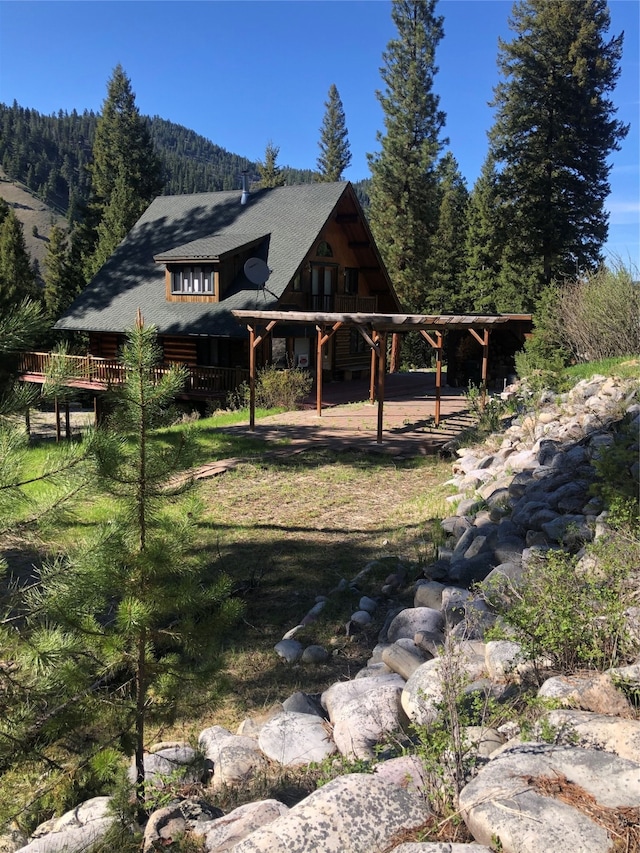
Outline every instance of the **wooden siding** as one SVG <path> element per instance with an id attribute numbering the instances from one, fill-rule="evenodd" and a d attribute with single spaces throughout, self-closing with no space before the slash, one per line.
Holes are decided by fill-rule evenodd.
<path id="1" fill-rule="evenodd" d="M 351 328 L 344 328 L 337 331 L 335 337 L 335 371 L 369 369 L 370 363 L 370 349 L 368 345 L 364 351 L 360 353 L 350 353 Z"/>
<path id="2" fill-rule="evenodd" d="M 170 337 L 162 337 L 161 341 L 163 349 L 164 361 L 171 363 L 177 363 L 193 365 L 197 364 L 196 342 L 193 338 L 179 337 L 174 338 Z"/>
<path id="3" fill-rule="evenodd" d="M 91 355 L 101 358 L 113 360 L 117 358 L 121 347 L 124 340 L 123 336 L 113 333 L 99 333 L 91 332 L 89 335 L 89 348 Z"/>

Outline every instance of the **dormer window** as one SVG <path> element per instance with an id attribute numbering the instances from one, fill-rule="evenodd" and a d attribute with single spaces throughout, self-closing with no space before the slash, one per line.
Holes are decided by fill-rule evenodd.
<path id="1" fill-rule="evenodd" d="M 184 295 L 195 294 L 202 294 L 213 295 L 215 291 L 214 280 L 214 270 L 213 266 L 182 266 L 173 270 L 171 277 L 171 293 Z"/>

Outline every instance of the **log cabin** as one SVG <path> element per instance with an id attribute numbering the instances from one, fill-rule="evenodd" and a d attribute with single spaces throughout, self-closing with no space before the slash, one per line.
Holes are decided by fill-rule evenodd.
<path id="1" fill-rule="evenodd" d="M 139 308 L 146 323 L 156 327 L 165 362 L 188 365 L 191 376 L 184 396 L 196 400 L 222 396 L 245 378 L 249 360 L 247 329 L 233 318 L 232 310 L 294 310 L 384 313 L 398 312 L 400 305 L 353 187 L 347 182 L 306 184 L 268 189 L 162 196 L 155 199 L 90 283 L 56 324 L 57 330 L 88 333 L 90 362 L 114 364 L 126 330 L 134 325 Z M 315 370 L 315 326 L 289 328 L 284 324 L 267 337 L 257 356 L 259 365 L 274 361 Z M 356 329 L 341 329 L 323 354 L 323 372 L 327 378 L 363 377 L 369 371 L 370 353 Z M 264 272 L 265 281 L 257 281 L 252 269 Z"/>

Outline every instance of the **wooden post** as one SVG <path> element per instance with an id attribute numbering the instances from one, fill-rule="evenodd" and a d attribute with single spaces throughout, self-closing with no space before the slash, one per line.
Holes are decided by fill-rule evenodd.
<path id="1" fill-rule="evenodd" d="M 317 399 L 317 414 L 321 417 L 322 407 L 322 361 L 323 347 L 343 324 L 343 321 L 337 321 L 332 327 L 329 332 L 325 332 L 325 327 L 316 326 L 317 332 L 316 373 Z"/>
<path id="2" fill-rule="evenodd" d="M 71 438 L 70 411 L 70 407 L 68 402 L 65 402 L 65 436 L 66 440 L 70 440 Z"/>
<path id="3" fill-rule="evenodd" d="M 323 330 L 321 326 L 316 326 L 317 332 L 316 363 L 316 408 L 317 416 L 321 418 L 322 412 L 322 377 L 323 373 L 322 364 L 323 346 L 322 342 L 323 334 Z"/>
<path id="4" fill-rule="evenodd" d="M 250 419 L 249 428 L 252 432 L 255 428 L 255 367 L 256 363 L 255 350 L 255 330 L 252 326 L 248 326 L 249 334 L 249 365 L 250 377 L 249 381 L 250 391 Z"/>
<path id="5" fill-rule="evenodd" d="M 481 406 L 483 410 L 486 404 L 487 388 L 488 361 L 489 343 L 489 329 L 485 328 L 483 331 L 482 337 L 471 327 L 469 331 L 475 339 L 479 342 L 483 349 L 482 362 L 481 383 L 482 387 L 481 396 Z"/>
<path id="6" fill-rule="evenodd" d="M 482 372 L 482 408 L 484 409 L 486 405 L 487 389 L 488 360 L 489 342 L 489 330 L 485 328 L 483 335 L 483 349 Z"/>
<path id="7" fill-rule="evenodd" d="M 435 332 L 436 337 L 435 341 L 425 329 L 420 329 L 420 335 L 436 350 L 436 386 L 435 409 L 435 425 L 439 426 L 440 419 L 441 397 L 441 373 L 442 359 L 443 337 L 442 333 L 438 331 Z"/>
<path id="8" fill-rule="evenodd" d="M 389 370 L 390 373 L 397 373 L 400 369 L 401 341 L 400 335 L 396 332 L 392 333 L 391 354 L 391 360 Z"/>
<path id="9" fill-rule="evenodd" d="M 276 324 L 278 320 L 270 320 L 261 335 L 256 336 L 256 332 L 254 326 L 246 325 L 250 335 L 249 345 L 250 385 L 250 430 L 255 430 L 255 391 L 256 369 L 256 350 L 258 346 L 264 342 Z"/>
<path id="10" fill-rule="evenodd" d="M 54 412 L 55 416 L 56 438 L 56 442 L 59 443 L 61 438 L 60 418 L 60 414 L 59 401 L 57 395 L 54 399 Z"/>
<path id="11" fill-rule="evenodd" d="M 372 405 L 375 401 L 376 375 L 378 357 L 378 353 L 375 348 L 371 348 L 370 376 L 369 401 Z M 377 332 L 373 331 L 372 337 L 375 342 L 379 343 L 379 337 Z"/>
<path id="12" fill-rule="evenodd" d="M 377 444 L 382 444 L 383 420 L 384 390 L 386 367 L 386 333 L 382 332 L 378 336 L 378 407 L 377 430 Z"/>
<path id="13" fill-rule="evenodd" d="M 436 427 L 439 426 L 441 409 L 441 388 L 442 362 L 443 334 L 437 330 L 436 335 L 437 344 L 436 349 L 436 389 L 435 412 L 435 423 Z"/>

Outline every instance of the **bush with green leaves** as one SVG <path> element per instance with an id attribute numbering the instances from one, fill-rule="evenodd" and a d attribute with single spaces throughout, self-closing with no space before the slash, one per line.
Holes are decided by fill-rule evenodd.
<path id="1" fill-rule="evenodd" d="M 270 365 L 258 371 L 255 382 L 255 403 L 257 407 L 268 409 L 279 409 L 292 410 L 296 409 L 301 401 L 310 393 L 313 382 L 312 374 L 308 371 L 297 368 L 283 369 Z M 250 397 L 249 384 L 245 382 L 228 395 L 227 406 L 231 409 L 237 409 L 248 408 Z"/>
<path id="2" fill-rule="evenodd" d="M 632 422 L 627 415 L 614 436 L 613 444 L 602 448 L 593 463 L 599 479 L 592 487 L 592 491 L 603 499 L 610 512 L 610 522 L 616 526 L 623 525 L 637 528 L 640 524 L 640 481 L 638 461 L 638 428 Z"/>
<path id="3" fill-rule="evenodd" d="M 506 401 L 498 397 L 483 394 L 482 389 L 470 382 L 465 395 L 469 409 L 477 420 L 477 425 L 474 431 L 474 440 L 499 430 L 505 417 L 514 412 L 521 401 Z"/>
<path id="4" fill-rule="evenodd" d="M 560 284 L 554 284 L 544 290 L 535 308 L 533 333 L 515 359 L 517 375 L 526 381 L 534 393 L 545 389 L 562 390 L 563 369 L 570 364 L 636 354 L 640 353 L 640 288 L 637 283 L 637 273 L 619 262 Z"/>
<path id="5" fill-rule="evenodd" d="M 618 536 L 601 538 L 588 549 L 588 561 L 578 562 L 577 558 L 562 551 L 550 551 L 529 563 L 518 585 L 502 585 L 498 591 L 485 586 L 484 594 L 489 603 L 500 613 L 509 637 L 521 644 L 524 658 L 532 663 L 538 677 L 542 668 L 569 673 L 584 669 L 605 669 L 628 661 L 634 650 L 623 613 L 631 601 L 633 571 L 640 555 L 637 539 Z"/>

